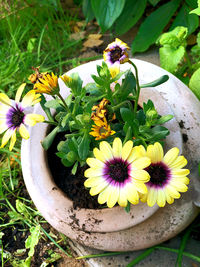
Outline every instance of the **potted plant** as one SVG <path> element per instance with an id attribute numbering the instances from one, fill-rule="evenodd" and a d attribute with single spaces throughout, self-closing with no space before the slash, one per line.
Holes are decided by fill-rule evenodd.
<path id="1" fill-rule="evenodd" d="M 129 47 L 118 38 L 104 50 L 104 61 L 98 61 L 87 63 L 72 70 L 58 79 L 54 74 L 40 73 L 38 69 L 29 79 L 34 83 L 34 88 L 23 98 L 22 102 L 19 101 L 24 85 L 18 90 L 14 104 L 11 104 L 5 94 L 0 94 L 0 98 L 2 105 L 1 117 L 3 118 L 1 125 L 1 132 L 5 132 L 2 145 L 3 147 L 11 137 L 10 150 L 13 146 L 15 141 L 15 133 L 17 129 L 25 140 L 29 137 L 24 125 L 34 126 L 29 129 L 30 139 L 22 142 L 22 167 L 24 179 L 28 190 L 37 208 L 51 225 L 71 238 L 91 247 L 107 250 L 132 250 L 141 249 L 161 242 L 170 238 L 186 227 L 196 216 L 199 210 L 194 204 L 198 204 L 198 194 L 190 194 L 198 191 L 199 185 L 195 167 L 200 153 L 197 137 L 199 125 L 195 119 L 200 115 L 199 102 L 186 86 L 173 76 L 160 68 L 146 62 L 129 59 L 127 51 Z M 60 158 L 65 168 L 62 182 L 59 181 L 61 165 L 52 154 L 56 154 Z M 39 101 L 41 103 L 34 106 L 33 114 L 28 114 L 26 107 Z M 188 162 L 181 152 L 186 153 L 191 171 L 189 184 L 189 169 L 183 168 Z M 73 197 L 81 197 L 81 203 L 75 204 Z M 87 196 L 87 200 L 82 207 L 82 194 Z M 65 184 L 68 190 L 68 197 L 61 186 Z M 42 121 L 47 123 L 33 125 Z M 78 191 L 84 185 L 86 189 Z M 97 196 L 93 204 L 93 196 Z"/>

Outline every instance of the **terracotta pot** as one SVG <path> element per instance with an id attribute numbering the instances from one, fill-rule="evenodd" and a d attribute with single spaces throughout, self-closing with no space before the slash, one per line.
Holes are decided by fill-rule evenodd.
<path id="1" fill-rule="evenodd" d="M 169 81 L 155 88 L 148 88 L 142 89 L 141 94 L 140 103 L 152 99 L 158 111 L 161 115 L 173 113 L 174 117 L 170 122 L 166 123 L 166 127 L 170 130 L 170 134 L 167 138 L 166 143 L 166 149 L 177 146 L 187 158 L 189 163 L 188 167 L 191 171 L 191 181 L 188 192 L 183 194 L 179 200 L 175 200 L 174 204 L 160 208 L 156 205 L 151 208 L 144 204 L 132 206 L 129 214 L 125 213 L 124 209 L 120 207 L 98 210 L 84 209 L 74 210 L 72 203 L 60 189 L 55 184 L 48 167 L 46 159 L 46 154 L 41 146 L 40 142 L 45 137 L 47 130 L 47 125 L 43 124 L 39 124 L 29 129 L 30 138 L 27 142 L 23 140 L 21 151 L 23 176 L 29 193 L 33 201 L 46 220 L 55 228 L 69 237 L 87 246 L 99 249 L 113 251 L 123 251 L 143 249 L 162 242 L 176 235 L 192 222 L 199 212 L 200 186 L 197 173 L 197 164 L 200 157 L 199 130 L 200 132 L 200 103 L 193 94 L 184 84 L 171 74 L 164 70 L 152 64 L 139 60 L 134 60 L 134 63 L 138 66 L 140 83 L 147 83 L 165 74 L 170 76 Z M 101 64 L 101 60 L 81 65 L 67 73 L 78 72 L 84 83 L 92 82 L 90 75 L 96 73 L 96 65 Z M 65 98 L 70 93 L 68 88 L 60 81 L 61 93 Z M 34 113 L 43 113 L 39 104 L 34 107 Z M 129 69 L 131 65 L 125 64 L 121 66 L 122 70 Z"/>

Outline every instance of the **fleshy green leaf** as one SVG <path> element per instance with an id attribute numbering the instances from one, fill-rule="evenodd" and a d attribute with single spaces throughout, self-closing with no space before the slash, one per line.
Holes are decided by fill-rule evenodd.
<path id="1" fill-rule="evenodd" d="M 191 78 L 189 83 L 189 87 L 199 100 L 200 100 L 200 68 L 196 70 L 193 74 Z"/>
<path id="2" fill-rule="evenodd" d="M 154 43 L 162 32 L 164 28 L 170 20 L 173 15 L 177 9 L 180 3 L 180 0 L 173 0 L 163 5 L 156 10 L 149 16 L 148 16 L 142 24 L 132 44 L 132 53 L 138 52 L 142 52 L 148 49 L 150 45 Z"/>
<path id="3" fill-rule="evenodd" d="M 32 53 L 33 49 L 34 50 L 37 38 L 36 40 L 36 38 L 32 38 L 30 39 L 29 40 L 27 46 L 27 51 L 30 53 Z"/>
<path id="4" fill-rule="evenodd" d="M 168 75 L 164 75 L 162 76 L 156 80 L 153 81 L 149 83 L 141 85 L 141 88 L 151 87 L 155 87 L 165 82 L 169 79 L 169 76 Z"/>
<path id="5" fill-rule="evenodd" d="M 91 0 L 91 2 L 92 8 L 98 23 L 100 26 L 103 32 L 104 32 L 110 28 L 121 13 L 124 7 L 125 1 L 126 0 L 115 1 L 117 0 Z"/>
<path id="6" fill-rule="evenodd" d="M 192 8 L 197 8 L 197 0 L 185 0 L 186 3 Z"/>
<path id="7" fill-rule="evenodd" d="M 42 145 L 45 150 L 49 150 L 48 149 L 51 145 L 56 135 L 59 131 L 59 127 L 55 127 L 44 139 L 41 144 L 42 144 Z"/>
<path id="8" fill-rule="evenodd" d="M 135 77 L 132 72 L 132 71 L 129 70 L 126 74 L 124 80 L 123 78 L 122 83 L 120 87 L 121 88 L 118 88 L 116 95 L 120 101 L 126 100 L 128 95 L 131 93 L 133 94 L 133 97 L 136 93 L 136 81 Z"/>
<path id="9" fill-rule="evenodd" d="M 83 0 L 82 7 L 83 13 L 86 18 L 86 23 L 87 23 L 93 19 L 94 19 L 94 13 L 92 9 L 91 2 L 91 0 Z"/>
<path id="10" fill-rule="evenodd" d="M 186 5 L 184 3 L 180 10 L 175 19 L 173 22 L 172 26 L 170 27 L 170 31 L 171 30 L 178 26 L 183 26 L 188 28 L 188 35 L 189 35 L 197 29 L 199 25 L 199 19 L 197 15 L 195 14 L 189 14 L 190 10 L 190 8 Z"/>
<path id="11" fill-rule="evenodd" d="M 126 0 L 126 2 L 123 11 L 116 21 L 115 26 L 115 30 L 118 35 L 120 35 L 126 32 L 132 27 L 133 27 L 140 18 L 144 12 L 146 5 L 147 0 L 134 0 L 136 1 L 130 0 Z"/>
<path id="12" fill-rule="evenodd" d="M 160 62 L 161 66 L 162 67 L 168 71 L 172 73 L 175 73 L 177 69 L 179 63 L 180 63 L 184 56 L 185 52 L 185 47 L 181 46 L 180 47 L 176 49 L 171 47 L 164 46 L 159 49 L 160 58 Z"/>
<path id="13" fill-rule="evenodd" d="M 82 140 L 79 145 L 78 148 L 78 154 L 81 160 L 85 160 L 88 154 L 90 146 L 90 138 L 87 132 L 86 131 L 82 139 Z"/>

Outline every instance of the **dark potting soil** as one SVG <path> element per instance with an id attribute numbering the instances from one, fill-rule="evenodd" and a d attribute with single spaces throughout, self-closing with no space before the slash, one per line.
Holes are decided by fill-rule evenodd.
<path id="1" fill-rule="evenodd" d="M 86 178 L 84 176 L 84 171 L 89 167 L 87 166 L 81 167 L 79 166 L 75 175 L 72 175 L 71 171 L 71 167 L 66 167 L 61 163 L 61 159 L 56 156 L 57 148 L 58 143 L 63 140 L 63 133 L 58 133 L 51 146 L 47 152 L 47 158 L 48 164 L 54 180 L 56 184 L 67 196 L 67 197 L 73 201 L 73 209 L 79 208 L 96 209 L 100 209 L 103 207 L 97 201 L 97 196 L 93 196 L 93 197 L 89 194 L 89 190 L 84 187 L 84 182 Z"/>

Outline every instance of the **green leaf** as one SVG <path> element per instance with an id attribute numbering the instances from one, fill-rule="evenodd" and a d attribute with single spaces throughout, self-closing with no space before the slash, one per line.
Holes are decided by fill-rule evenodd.
<path id="1" fill-rule="evenodd" d="M 136 81 L 135 77 L 130 69 L 126 74 L 124 80 L 123 78 L 122 83 L 120 87 L 121 88 L 117 88 L 117 92 L 116 95 L 120 101 L 126 100 L 128 95 L 131 93 L 133 93 L 133 96 L 136 95 Z"/>
<path id="2" fill-rule="evenodd" d="M 124 208 L 127 213 L 131 212 L 130 211 L 130 202 L 128 200 L 127 206 Z"/>
<path id="3" fill-rule="evenodd" d="M 160 45 L 165 46 L 169 46 L 176 49 L 177 48 L 182 45 L 182 46 L 186 47 L 186 41 L 185 41 L 187 37 L 188 33 L 188 29 L 185 27 L 182 26 L 178 26 L 171 31 L 163 34 L 159 37 L 158 42 Z"/>
<path id="4" fill-rule="evenodd" d="M 177 69 L 179 63 L 180 63 L 184 56 L 185 52 L 185 47 L 181 46 L 178 48 L 177 49 L 170 47 L 164 46 L 166 47 L 161 47 L 159 50 L 160 57 L 160 61 L 161 67 L 172 73 L 175 73 Z"/>
<path id="5" fill-rule="evenodd" d="M 42 144 L 42 145 L 44 149 L 44 150 L 48 150 L 48 149 L 51 145 L 56 135 L 59 131 L 59 127 L 58 126 L 54 128 L 44 139 L 41 144 Z"/>
<path id="6" fill-rule="evenodd" d="M 197 6 L 197 0 L 185 0 L 186 3 L 192 8 L 197 8 L 198 4 Z"/>
<path id="7" fill-rule="evenodd" d="M 148 0 L 148 2 L 154 6 L 155 6 L 162 0 Z"/>
<path id="8" fill-rule="evenodd" d="M 126 0 L 126 2 L 123 10 L 121 14 L 116 21 L 115 26 L 115 30 L 118 35 L 121 35 L 128 31 L 129 29 L 133 27 L 140 18 L 144 12 L 146 5 L 147 0 L 138 0 L 132 1 L 134 0 Z"/>
<path id="9" fill-rule="evenodd" d="M 169 76 L 168 75 L 164 75 L 162 76 L 156 80 L 153 81 L 149 83 L 141 85 L 140 87 L 142 88 L 151 87 L 155 87 L 159 85 L 164 83 L 165 82 L 169 79 Z"/>
<path id="10" fill-rule="evenodd" d="M 190 12 L 190 14 L 195 14 L 199 16 L 200 16 L 200 0 L 198 0 L 198 7 Z"/>
<path id="11" fill-rule="evenodd" d="M 167 135 L 169 135 L 169 130 L 166 128 L 162 126 L 158 125 L 156 126 L 151 129 L 152 133 L 152 135 L 149 139 L 149 141 L 153 141 L 153 142 L 161 140 L 166 138 Z"/>
<path id="12" fill-rule="evenodd" d="M 29 40 L 27 46 L 27 51 L 30 53 L 32 53 L 33 49 L 34 50 L 37 38 L 36 40 L 36 38 L 32 38 L 30 39 Z"/>
<path id="13" fill-rule="evenodd" d="M 199 20 L 197 15 L 195 14 L 189 14 L 190 10 L 190 8 L 185 4 L 184 3 L 179 12 L 175 18 L 171 27 L 170 26 L 170 30 L 171 30 L 178 26 L 183 26 L 188 28 L 188 35 L 189 35 L 197 29 L 199 25 Z"/>
<path id="14" fill-rule="evenodd" d="M 57 100 L 55 99 L 53 100 L 49 100 L 49 101 L 45 103 L 45 107 L 47 108 L 51 108 L 56 109 L 60 107 L 61 107 L 61 106 L 58 99 Z"/>
<path id="15" fill-rule="evenodd" d="M 86 18 L 86 23 L 87 23 L 92 20 L 94 19 L 94 15 L 91 4 L 91 0 L 83 0 L 82 7 L 83 13 Z"/>
<path id="16" fill-rule="evenodd" d="M 142 52 L 148 49 L 150 45 L 154 43 L 162 32 L 164 28 L 170 20 L 173 15 L 177 9 L 180 3 L 180 0 L 172 0 L 165 4 L 160 7 L 148 16 L 142 24 L 132 44 L 132 53 L 138 52 Z"/>
<path id="17" fill-rule="evenodd" d="M 82 140 L 79 145 L 78 148 L 78 154 L 81 160 L 85 160 L 88 154 L 90 146 L 90 137 L 88 133 L 86 131 L 82 139 Z"/>
<path id="18" fill-rule="evenodd" d="M 76 174 L 78 166 L 78 162 L 77 160 L 73 167 L 71 172 L 74 176 Z"/>
<path id="19" fill-rule="evenodd" d="M 38 244 L 40 236 L 40 225 L 36 225 L 38 226 L 31 227 L 30 230 L 30 234 L 28 238 L 26 239 L 25 243 L 25 247 L 28 249 L 30 249 L 28 255 L 30 257 L 32 257 L 34 254 L 34 249 L 37 244 Z"/>
<path id="20" fill-rule="evenodd" d="M 71 151 L 67 153 L 66 158 L 68 161 L 74 163 L 77 159 L 77 154 L 73 151 Z"/>
<path id="21" fill-rule="evenodd" d="M 174 116 L 169 114 L 170 115 L 167 115 L 163 116 L 156 121 L 155 124 L 163 124 L 172 119 Z"/>
<path id="22" fill-rule="evenodd" d="M 71 90 L 75 97 L 78 96 L 80 96 L 82 92 L 82 84 L 83 82 L 80 77 L 78 73 L 73 73 L 69 76 L 73 79 L 68 83 L 68 85 L 71 89 Z"/>
<path id="23" fill-rule="evenodd" d="M 26 205 L 25 207 L 24 203 L 22 203 L 18 198 L 16 201 L 16 209 L 19 213 L 24 215 L 24 217 L 28 219 L 29 217 L 30 219 L 30 215 L 28 211 L 27 210 Z"/>
<path id="24" fill-rule="evenodd" d="M 104 32 L 110 28 L 119 16 L 124 8 L 125 0 L 115 1 L 117 0 L 91 0 L 91 2 L 92 8 L 98 23 L 100 26 L 103 32 Z"/>
<path id="25" fill-rule="evenodd" d="M 199 100 L 200 100 L 200 68 L 196 70 L 193 74 L 191 78 L 189 83 L 189 87 Z"/>

